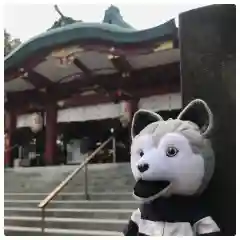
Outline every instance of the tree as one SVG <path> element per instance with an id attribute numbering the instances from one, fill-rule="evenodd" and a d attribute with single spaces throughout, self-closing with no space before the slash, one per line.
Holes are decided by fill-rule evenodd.
<path id="1" fill-rule="evenodd" d="M 4 31 L 4 56 L 8 55 L 8 54 L 18 46 L 21 44 L 20 38 L 19 40 L 18 38 L 12 39 L 10 34 L 5 30 Z"/>

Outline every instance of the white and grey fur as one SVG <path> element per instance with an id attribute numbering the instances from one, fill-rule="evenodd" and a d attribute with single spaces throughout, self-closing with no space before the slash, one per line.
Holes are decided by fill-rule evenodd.
<path id="1" fill-rule="evenodd" d="M 143 202 L 138 210 L 134 211 L 126 227 L 123 232 L 125 236 L 181 236 L 204 235 L 221 235 L 220 229 L 211 216 L 204 209 L 198 196 L 207 186 L 214 172 L 214 153 L 208 138 L 213 128 L 213 115 L 207 104 L 200 99 L 196 99 L 189 104 L 179 115 L 177 119 L 171 119 L 164 121 L 161 116 L 153 112 L 146 110 L 140 110 L 135 113 L 132 124 L 131 169 L 136 180 L 136 184 L 134 188 L 134 196 Z M 192 121 L 182 120 L 186 119 L 187 113 L 195 104 L 201 104 L 205 109 L 208 115 L 208 124 L 202 128 Z"/>
<path id="2" fill-rule="evenodd" d="M 203 162 L 203 167 L 204 167 L 202 175 L 199 172 L 199 179 L 194 179 L 194 174 L 189 171 L 187 175 L 189 175 L 187 180 L 191 182 L 191 179 L 197 183 L 188 189 L 183 186 L 184 182 L 179 185 L 181 189 L 175 189 L 169 190 L 170 186 L 166 189 L 158 194 L 147 199 L 142 199 L 136 196 L 136 198 L 145 201 L 150 201 L 161 196 L 176 194 L 190 195 L 199 194 L 206 188 L 213 174 L 215 165 L 214 154 L 209 140 L 207 139 L 213 127 L 213 115 L 207 104 L 203 100 L 197 99 L 186 106 L 184 110 L 179 115 L 177 119 L 171 119 L 164 121 L 160 115 L 150 111 L 142 109 L 136 112 L 133 119 L 131 132 L 132 136 L 131 157 L 131 166 L 133 174 L 137 181 L 140 177 L 144 180 L 172 180 L 170 179 L 163 179 L 171 175 L 161 176 L 161 171 L 160 171 L 154 175 L 154 171 L 151 176 L 146 173 L 140 174 L 135 166 L 140 161 L 149 161 L 150 167 L 154 157 L 150 157 L 144 160 L 138 157 L 137 156 L 137 150 L 145 139 L 145 144 L 150 145 L 156 149 L 158 149 L 158 147 L 164 139 L 169 138 L 170 140 L 176 138 L 182 139 L 183 143 L 186 139 L 188 143 L 195 159 L 201 158 Z M 208 115 L 208 127 L 203 131 L 194 123 L 190 121 L 181 120 L 185 113 L 189 111 L 194 104 L 202 104 L 205 108 Z M 135 130 L 135 124 L 141 114 L 146 114 L 156 121 L 148 125 L 138 133 Z M 161 168 L 161 157 L 159 154 L 157 162 L 159 160 L 159 171 Z M 201 168 L 201 160 L 197 160 L 199 163 L 199 168 Z M 155 155 L 158 154 L 155 150 L 151 150 Z M 191 168 L 195 168 L 194 164 Z"/>

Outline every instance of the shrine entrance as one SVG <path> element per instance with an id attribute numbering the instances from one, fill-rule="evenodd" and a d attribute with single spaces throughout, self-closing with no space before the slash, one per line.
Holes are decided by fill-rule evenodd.
<path id="1" fill-rule="evenodd" d="M 82 21 L 78 21 L 60 14 L 60 19 L 46 32 L 24 43 L 13 53 L 5 57 L 4 71 L 5 77 L 5 110 L 7 117 L 5 123 L 5 129 L 8 134 L 8 140 L 9 146 L 13 146 L 15 133 L 24 132 L 24 149 L 30 148 L 21 154 L 28 158 L 30 153 L 35 151 L 36 164 L 43 165 L 65 164 L 69 162 L 74 162 L 79 156 L 79 146 L 85 141 L 94 145 L 101 141 L 110 134 L 111 128 L 119 141 L 116 145 L 119 150 L 130 143 L 129 129 L 133 114 L 140 108 L 145 108 L 155 111 L 178 111 L 182 108 L 181 98 L 180 75 L 180 53 L 178 41 L 178 30 L 174 18 L 157 27 L 142 31 L 137 31 L 123 20 L 118 9 L 112 5 L 106 11 L 103 22 L 90 24 Z M 13 167 L 13 162 L 19 155 L 9 148 L 5 155 L 5 165 Z M 129 150 L 128 157 L 123 156 L 115 161 L 129 161 Z M 33 113 L 37 113 L 39 123 L 34 121 Z M 71 142 L 71 146 L 67 146 L 67 141 Z M 18 145 L 23 147 L 17 139 Z M 90 137 L 91 141 L 85 139 Z"/>

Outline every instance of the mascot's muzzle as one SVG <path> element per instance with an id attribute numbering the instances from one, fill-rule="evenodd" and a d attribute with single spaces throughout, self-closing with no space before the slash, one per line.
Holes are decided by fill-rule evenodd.
<path id="1" fill-rule="evenodd" d="M 142 173 L 148 170 L 149 168 L 149 164 L 145 163 L 143 164 L 138 164 L 137 166 L 138 170 Z"/>

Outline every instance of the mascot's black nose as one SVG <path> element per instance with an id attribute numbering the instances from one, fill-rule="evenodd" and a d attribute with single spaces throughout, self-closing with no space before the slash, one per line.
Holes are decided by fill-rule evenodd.
<path id="1" fill-rule="evenodd" d="M 139 171 L 142 173 L 149 169 L 149 164 L 145 163 L 143 164 L 139 164 L 138 167 Z"/>

